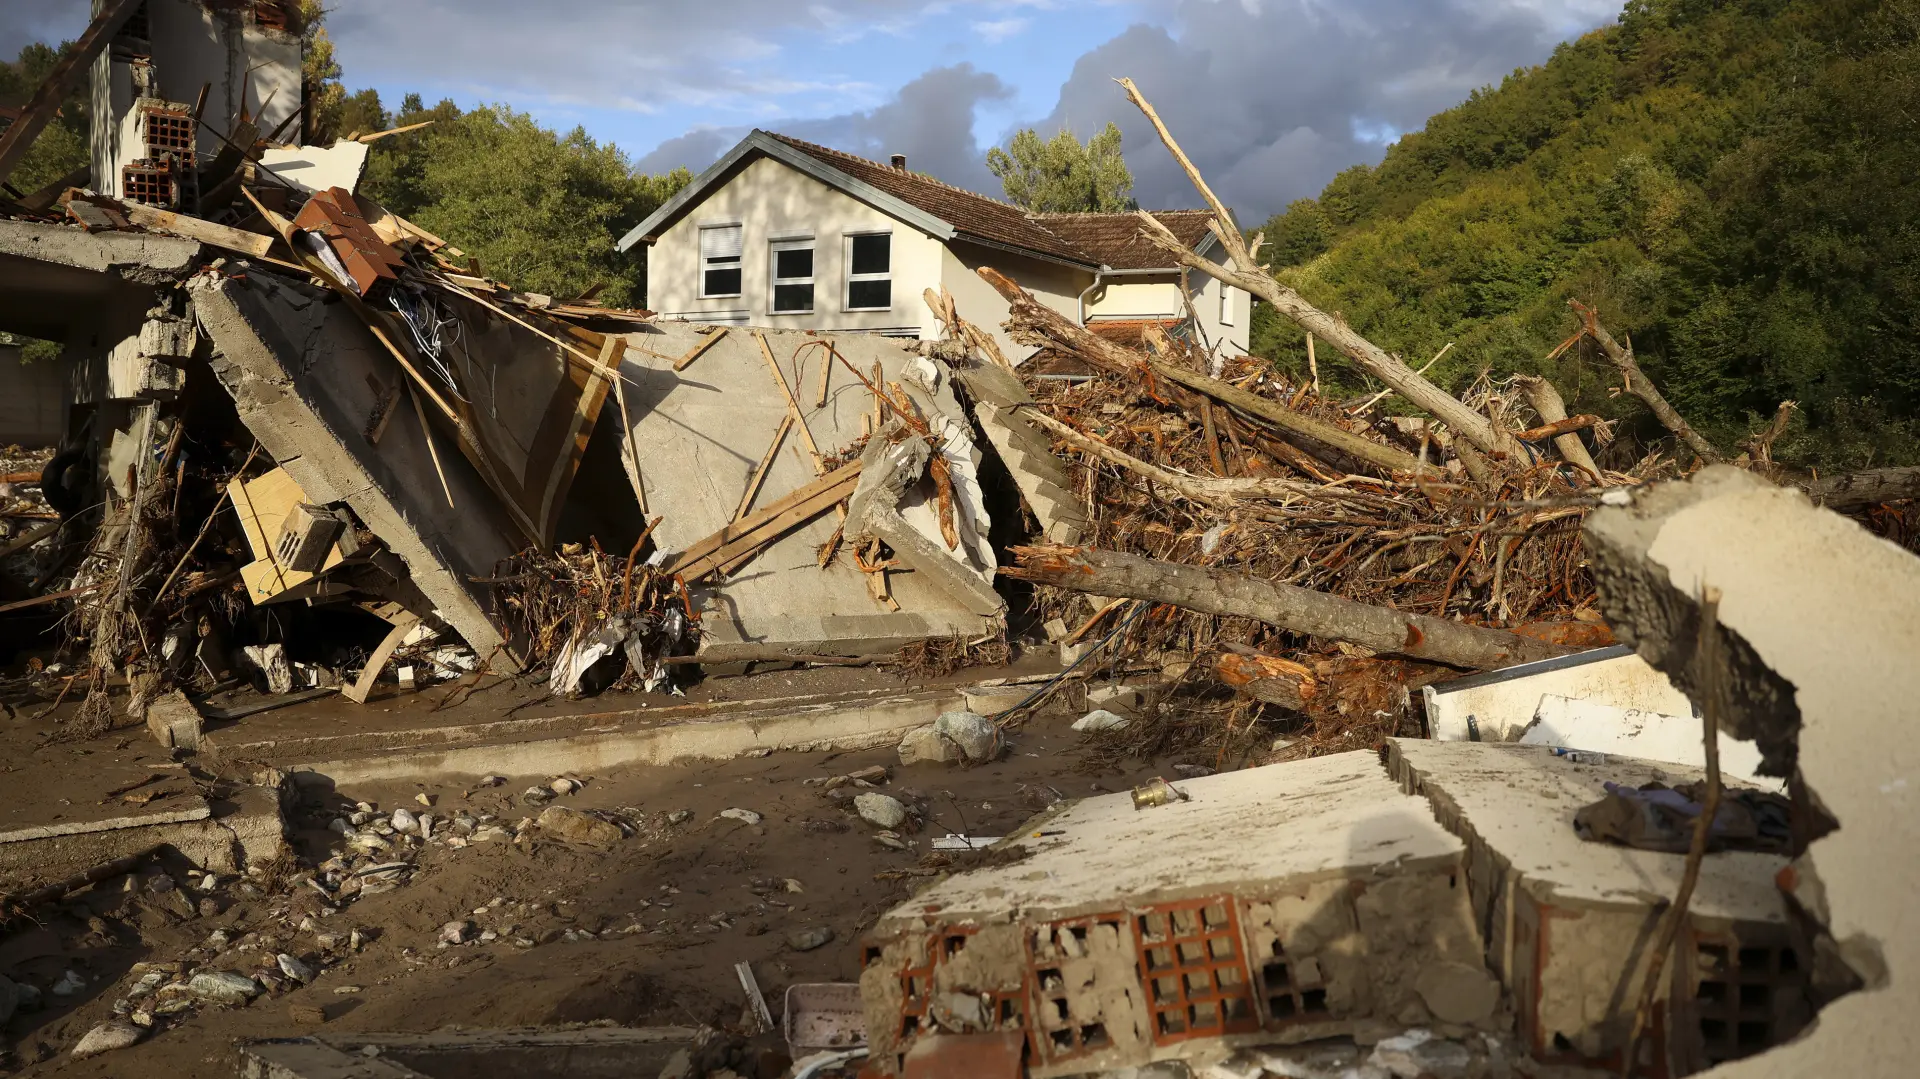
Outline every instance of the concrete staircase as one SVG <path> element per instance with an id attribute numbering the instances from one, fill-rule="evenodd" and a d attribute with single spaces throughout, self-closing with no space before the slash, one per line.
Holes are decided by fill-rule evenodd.
<path id="1" fill-rule="evenodd" d="M 995 365 L 955 367 L 955 375 L 970 396 L 979 422 L 1049 541 L 1065 545 L 1078 544 L 1087 523 L 1085 507 L 1073 492 L 1071 478 L 1064 463 L 1052 453 L 1050 435 L 1027 421 L 1017 410 L 1036 403 L 1013 373 Z"/>

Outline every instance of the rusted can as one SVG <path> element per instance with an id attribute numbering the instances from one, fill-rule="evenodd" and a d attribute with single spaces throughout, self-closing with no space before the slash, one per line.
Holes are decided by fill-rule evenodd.
<path id="1" fill-rule="evenodd" d="M 1185 801 L 1189 799 L 1186 793 L 1174 787 L 1162 777 L 1156 777 L 1147 783 L 1134 789 L 1131 793 L 1136 810 L 1166 805 L 1176 801 Z"/>

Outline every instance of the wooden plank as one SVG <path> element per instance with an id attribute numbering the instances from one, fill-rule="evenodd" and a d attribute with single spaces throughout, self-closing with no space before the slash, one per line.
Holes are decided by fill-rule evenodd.
<path id="1" fill-rule="evenodd" d="M 798 524 L 830 508 L 848 496 L 857 481 L 861 466 L 855 461 L 791 493 L 760 511 L 738 522 L 732 522 L 715 533 L 697 542 L 667 561 L 666 572 L 697 576 L 708 572 L 777 537 Z"/>
<path id="2" fill-rule="evenodd" d="M 0 133 L 0 181 L 9 177 L 83 73 L 87 71 L 142 0 L 108 0 L 100 13 L 90 23 L 70 53 L 57 62 L 45 81 L 37 88 L 14 122 Z"/>
<path id="3" fill-rule="evenodd" d="M 761 487 L 780 446 L 792 425 L 792 417 L 790 413 L 783 415 L 769 446 L 758 465 L 752 474 L 733 515 L 732 520 L 739 521 L 747 512 Z"/>
<path id="4" fill-rule="evenodd" d="M 796 397 L 774 357 L 769 343 L 763 332 L 755 331 L 754 335 L 764 359 L 789 408 L 817 475 L 823 475 L 826 471 L 823 458 L 807 426 Z"/>
<path id="5" fill-rule="evenodd" d="M 256 257 L 265 257 L 275 243 L 274 238 L 151 207 L 135 202 L 121 204 L 121 210 L 130 222 L 145 228 L 198 241 Z"/>
<path id="6" fill-rule="evenodd" d="M 358 678 L 351 686 L 342 686 L 341 693 L 357 704 L 365 703 L 381 670 L 410 630 L 419 622 L 419 618 L 410 612 L 402 610 L 389 617 L 392 627 L 370 655 Z"/>
<path id="7" fill-rule="evenodd" d="M 789 531 L 837 506 L 853 492 L 855 482 L 848 482 L 841 486 L 829 489 L 794 505 L 769 521 L 752 534 L 732 541 L 711 555 L 678 571 L 689 579 L 695 579 L 719 569 L 732 574 Z"/>
<path id="8" fill-rule="evenodd" d="M 673 363 L 673 370 L 677 372 L 681 371 L 691 364 L 728 333 L 729 327 L 721 326 L 703 338 Z"/>
<path id="9" fill-rule="evenodd" d="M 18 551 L 31 547 L 52 535 L 62 527 L 62 521 L 54 520 L 9 541 L 0 547 L 0 559 L 4 559 Z"/>

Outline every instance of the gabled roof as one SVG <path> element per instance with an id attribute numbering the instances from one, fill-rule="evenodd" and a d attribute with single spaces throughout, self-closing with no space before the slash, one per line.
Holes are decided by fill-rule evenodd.
<path id="1" fill-rule="evenodd" d="M 1015 206 L 923 176 L 783 135 L 756 130 L 618 242 L 620 251 L 653 240 L 758 154 L 774 158 L 941 240 L 963 239 L 1019 250 L 1090 269 L 1172 269 L 1172 261 L 1137 236 L 1139 224 L 1132 214 L 1029 214 Z M 1180 238 L 1197 249 L 1209 241 L 1207 211 L 1154 211 Z"/>
<path id="2" fill-rule="evenodd" d="M 1173 260 L 1141 235 L 1142 224 L 1132 213 L 1055 213 L 1034 215 L 1033 219 L 1052 233 L 1061 237 L 1108 268 L 1119 270 L 1157 269 L 1169 267 Z M 1206 225 L 1213 215 L 1207 210 L 1152 211 L 1154 217 L 1169 227 L 1180 241 L 1197 251 L 1211 238 Z"/>
<path id="3" fill-rule="evenodd" d="M 775 139 L 949 223 L 960 234 L 1039 253 L 1072 262 L 1089 263 L 1086 253 L 1041 225 L 1017 207 L 917 174 L 786 136 L 774 135 Z"/>

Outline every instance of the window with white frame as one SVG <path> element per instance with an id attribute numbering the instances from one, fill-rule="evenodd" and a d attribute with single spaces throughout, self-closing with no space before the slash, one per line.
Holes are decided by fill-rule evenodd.
<path id="1" fill-rule="evenodd" d="M 847 277 L 845 304 L 846 310 L 889 310 L 892 306 L 891 283 L 891 235 L 887 233 L 860 233 L 847 236 Z"/>
<path id="2" fill-rule="evenodd" d="M 815 251 L 812 237 L 774 241 L 770 244 L 772 276 L 772 312 L 777 314 L 788 313 L 808 313 L 814 310 L 814 267 Z"/>
<path id="3" fill-rule="evenodd" d="M 743 226 L 739 224 L 704 226 L 699 230 L 701 261 L 700 294 L 701 298 L 739 296 L 742 292 L 742 276 Z"/>
<path id="4" fill-rule="evenodd" d="M 1221 288 L 1221 294 L 1220 323 L 1224 326 L 1234 326 L 1235 314 L 1235 289 L 1222 283 Z"/>

